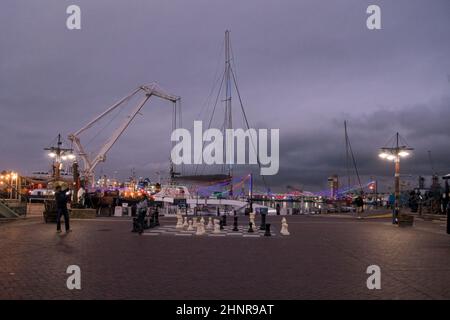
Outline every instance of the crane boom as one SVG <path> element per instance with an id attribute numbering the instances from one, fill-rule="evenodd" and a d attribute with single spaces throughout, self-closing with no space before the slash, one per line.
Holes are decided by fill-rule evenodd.
<path id="1" fill-rule="evenodd" d="M 151 96 L 155 96 L 168 101 L 175 103 L 180 99 L 180 97 L 166 93 L 155 83 L 151 83 L 153 84 L 140 86 L 131 93 L 118 101 L 83 127 L 74 133 L 69 135 L 68 137 L 73 143 L 78 154 L 83 161 L 84 167 L 83 171 L 85 178 L 90 180 L 93 184 L 94 172 L 94 168 L 101 162 L 105 162 L 107 153 L 127 128 Z M 89 157 L 86 153 L 80 141 L 79 135 L 87 130 L 111 112 L 140 92 L 144 92 L 144 97 L 122 123 L 113 133 L 106 143 L 102 146 L 97 154 L 91 159 Z"/>

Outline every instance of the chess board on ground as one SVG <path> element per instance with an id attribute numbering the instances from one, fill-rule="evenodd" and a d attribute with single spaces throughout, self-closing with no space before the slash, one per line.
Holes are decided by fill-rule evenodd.
<path id="1" fill-rule="evenodd" d="M 233 226 L 231 225 L 224 226 L 220 233 L 213 233 L 213 229 L 206 229 L 205 234 L 197 236 L 195 230 L 191 231 L 187 231 L 186 228 L 181 229 L 177 229 L 174 225 L 168 225 L 164 226 L 161 226 L 145 230 L 142 235 L 147 236 L 169 236 L 192 237 L 231 237 L 254 238 L 271 238 L 264 236 L 265 230 L 259 230 L 259 226 L 255 228 L 253 233 L 248 233 L 248 226 L 238 226 L 238 231 L 233 231 Z M 271 230 L 271 237 L 280 236 L 272 230 Z"/>

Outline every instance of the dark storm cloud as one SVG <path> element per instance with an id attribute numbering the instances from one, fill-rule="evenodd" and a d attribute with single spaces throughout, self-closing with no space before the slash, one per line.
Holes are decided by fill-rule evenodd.
<path id="1" fill-rule="evenodd" d="M 379 147 L 390 146 L 385 144 L 395 136 L 395 130 L 399 131 L 402 137 L 414 150 L 411 157 L 402 161 L 402 173 L 409 176 L 428 175 L 433 174 L 427 151 L 431 151 L 434 170 L 443 175 L 449 171 L 450 155 L 450 132 L 446 115 L 450 109 L 450 96 L 445 98 L 431 101 L 427 104 L 404 106 L 395 110 L 379 110 L 369 113 L 362 113 L 356 117 L 351 115 L 341 115 L 322 124 L 321 128 L 284 136 L 282 140 L 280 158 L 281 167 L 280 174 L 272 179 L 278 185 L 283 183 L 287 185 L 296 184 L 308 189 L 318 185 L 326 186 L 326 178 L 332 174 L 347 175 L 344 127 L 344 120 L 348 120 L 348 127 L 349 137 L 356 160 L 359 173 L 366 182 L 370 177 L 381 178 L 392 175 L 393 164 L 383 161 L 378 158 Z M 351 162 L 351 176 L 355 175 Z"/>
<path id="2" fill-rule="evenodd" d="M 211 111 L 211 105 L 200 112 L 211 87 L 217 66 L 222 69 L 221 49 L 224 29 L 230 29 L 239 85 L 251 127 L 280 128 L 281 164 L 279 176 L 266 179 L 281 188 L 297 184 L 313 189 L 322 188 L 327 177 L 332 173 L 345 174 L 345 153 L 343 135 L 343 120 L 347 118 L 353 146 L 362 174 L 391 176 L 389 165 L 377 160 L 377 149 L 398 129 L 417 150 L 404 167 L 411 175 L 428 171 L 427 150 L 431 150 L 437 167 L 444 171 L 448 169 L 448 136 L 445 121 L 450 86 L 447 76 L 450 71 L 450 44 L 447 40 L 450 27 L 450 4 L 447 0 L 424 1 L 362 1 L 358 0 L 328 1 L 187 0 L 77 1 L 19 1 L 5 0 L 0 11 L 0 112 L 1 148 L 0 169 L 9 168 L 29 172 L 49 166 L 42 149 L 60 132 L 65 135 L 74 131 L 140 84 L 157 81 L 170 92 L 182 96 L 184 124 L 189 128 L 199 113 L 202 118 Z M 138 174 L 154 176 L 155 171 L 167 171 L 170 146 L 171 105 L 154 98 L 108 155 L 108 161 L 97 170 L 126 177 L 133 167 Z M 82 10 L 82 31 L 68 31 L 65 27 L 65 9 L 70 4 L 79 4 Z M 382 31 L 368 31 L 365 26 L 366 9 L 369 4 L 379 4 L 382 9 Z M 234 98 L 234 123 L 242 126 L 237 101 Z M 103 133 L 105 138 L 115 126 L 110 126 Z M 92 138 L 86 135 L 82 141 L 87 142 Z"/>

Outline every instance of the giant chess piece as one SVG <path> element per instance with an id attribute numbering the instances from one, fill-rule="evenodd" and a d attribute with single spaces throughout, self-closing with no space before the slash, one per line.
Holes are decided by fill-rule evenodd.
<path id="1" fill-rule="evenodd" d="M 219 219 L 219 224 L 220 230 L 224 230 L 223 222 L 222 218 L 220 221 Z"/>
<path id="2" fill-rule="evenodd" d="M 222 225 L 225 226 L 227 225 L 227 218 L 225 214 L 222 216 Z"/>
<path id="3" fill-rule="evenodd" d="M 177 213 L 177 220 L 176 229 L 182 229 L 183 227 L 183 218 L 181 214 L 182 213 Z"/>
<path id="4" fill-rule="evenodd" d="M 262 214 L 261 212 L 261 223 L 259 229 L 260 230 L 265 230 L 266 218 L 266 214 Z"/>
<path id="5" fill-rule="evenodd" d="M 233 228 L 232 231 L 239 231 L 238 226 L 238 217 L 236 216 L 234 216 Z"/>
<path id="6" fill-rule="evenodd" d="M 184 217 L 183 229 L 184 228 L 185 228 L 189 226 L 187 217 Z"/>
<path id="7" fill-rule="evenodd" d="M 213 233 L 217 234 L 220 233 L 221 233 L 220 227 L 220 223 L 219 225 L 220 221 L 218 219 L 214 219 L 214 229 Z"/>
<path id="8" fill-rule="evenodd" d="M 199 218 L 195 217 L 192 219 L 193 223 L 193 228 L 197 228 L 198 223 L 198 219 Z"/>
<path id="9" fill-rule="evenodd" d="M 253 223 L 251 222 L 249 222 L 249 226 L 248 233 L 253 233 L 254 232 L 253 227 Z"/>
<path id="10" fill-rule="evenodd" d="M 256 215 L 255 212 L 250 212 L 249 215 L 249 221 L 252 223 L 253 227 L 256 227 L 255 218 Z"/>
<path id="11" fill-rule="evenodd" d="M 271 224 L 266 224 L 264 236 L 271 236 L 271 233 L 270 228 Z"/>
<path id="12" fill-rule="evenodd" d="M 152 228 L 156 226 L 155 218 L 155 214 L 153 213 L 151 213 L 150 216 L 149 228 Z"/>
<path id="13" fill-rule="evenodd" d="M 210 216 L 208 219 L 208 223 L 206 227 L 206 229 L 210 230 L 214 229 L 213 228 L 212 218 Z"/>
<path id="14" fill-rule="evenodd" d="M 285 217 L 283 217 L 281 223 L 282 227 L 281 228 L 280 234 L 286 236 L 290 235 L 289 231 L 288 230 L 288 224 Z"/>
<path id="15" fill-rule="evenodd" d="M 154 226 L 160 226 L 159 219 L 159 211 L 157 207 L 154 212 Z"/>
<path id="16" fill-rule="evenodd" d="M 195 234 L 198 235 L 204 235 L 205 233 L 205 229 L 204 220 L 203 218 L 199 221 L 201 222 L 197 222 L 196 227 L 197 229 Z"/>
<path id="17" fill-rule="evenodd" d="M 194 229 L 193 225 L 193 221 L 191 220 L 189 220 L 188 225 L 187 231 L 193 231 Z"/>

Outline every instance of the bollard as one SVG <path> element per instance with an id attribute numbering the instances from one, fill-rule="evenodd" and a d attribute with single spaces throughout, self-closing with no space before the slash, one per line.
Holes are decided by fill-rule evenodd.
<path id="1" fill-rule="evenodd" d="M 264 236 L 271 236 L 270 227 L 271 225 L 270 224 L 266 224 L 265 227 L 265 231 Z"/>
<path id="2" fill-rule="evenodd" d="M 232 231 L 239 231 L 238 226 L 238 217 L 236 216 L 234 216 L 233 228 Z"/>
<path id="3" fill-rule="evenodd" d="M 398 224 L 398 219 L 399 209 L 397 208 L 395 208 L 393 209 L 392 224 Z"/>

